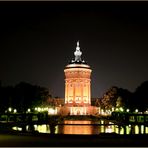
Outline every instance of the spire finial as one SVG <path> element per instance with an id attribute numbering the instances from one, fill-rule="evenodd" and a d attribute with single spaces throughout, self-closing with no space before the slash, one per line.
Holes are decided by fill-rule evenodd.
<path id="1" fill-rule="evenodd" d="M 77 41 L 77 47 L 79 47 L 79 41 Z"/>
<path id="2" fill-rule="evenodd" d="M 76 50 L 79 51 L 80 51 L 79 42 L 80 41 L 77 41 L 77 45 Z"/>

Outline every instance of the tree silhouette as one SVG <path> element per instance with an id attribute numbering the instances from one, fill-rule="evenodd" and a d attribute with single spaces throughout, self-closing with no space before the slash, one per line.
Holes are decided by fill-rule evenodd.
<path id="1" fill-rule="evenodd" d="M 132 94 L 129 90 L 121 88 L 118 88 L 118 92 L 117 90 L 118 94 L 118 97 L 120 97 L 120 106 L 124 107 L 125 108 L 132 108 L 133 106 L 132 102 L 133 92 Z"/>
<path id="2" fill-rule="evenodd" d="M 134 93 L 132 101 L 135 107 L 141 110 L 142 111 L 146 111 L 144 110 L 148 109 L 148 81 L 144 81 L 141 85 L 137 87 L 135 92 Z"/>
<path id="3" fill-rule="evenodd" d="M 4 87 L 0 86 L 0 112 L 4 112 L 9 107 L 16 108 L 19 112 L 23 112 L 30 108 L 37 106 L 44 106 L 46 103 L 49 96 L 49 92 L 47 88 L 41 87 L 36 85 L 32 85 L 28 83 L 24 82 L 20 82 L 20 83 L 14 86 L 8 86 Z"/>
<path id="4" fill-rule="evenodd" d="M 105 92 L 101 100 L 102 104 L 102 106 L 101 107 L 105 109 L 111 109 L 113 107 L 119 107 L 130 108 L 132 105 L 132 98 L 133 94 L 129 91 L 126 89 L 115 87 L 117 86 L 113 86 L 109 89 L 108 89 L 106 93 Z"/>
<path id="5" fill-rule="evenodd" d="M 102 107 L 105 109 L 113 109 L 111 108 L 116 106 L 116 101 L 118 96 L 117 95 L 117 89 L 119 89 L 115 86 L 113 86 L 109 89 L 108 89 L 106 93 L 104 93 L 104 94 L 101 101 L 102 103 Z"/>

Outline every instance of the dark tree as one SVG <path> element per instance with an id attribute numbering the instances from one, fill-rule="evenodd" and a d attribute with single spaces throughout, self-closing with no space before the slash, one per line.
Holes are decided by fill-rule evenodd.
<path id="1" fill-rule="evenodd" d="M 101 101 L 102 105 L 101 103 L 102 106 L 101 107 L 105 109 L 111 109 L 113 107 L 120 107 L 127 108 L 131 108 L 132 104 L 132 98 L 133 94 L 129 91 L 127 89 L 119 88 L 115 86 L 111 87 L 110 90 L 109 88 L 105 94 L 104 92 L 104 94 Z"/>
<path id="2" fill-rule="evenodd" d="M 112 86 L 110 89 L 109 88 L 105 94 L 104 92 L 104 94 L 101 101 L 102 103 L 102 108 L 107 109 L 112 109 L 112 107 L 116 107 L 116 103 L 118 96 L 117 92 L 118 88 L 116 86 Z"/>
<path id="3" fill-rule="evenodd" d="M 14 92 L 14 88 L 12 86 L 8 86 L 6 87 L 1 87 L 0 90 L 0 112 L 4 112 L 8 107 L 12 106 L 13 102 Z"/>
<path id="4" fill-rule="evenodd" d="M 97 98 L 94 103 L 94 106 L 101 107 L 102 105 L 102 103 L 101 98 Z"/>
<path id="5" fill-rule="evenodd" d="M 132 101 L 135 107 L 136 108 L 137 108 L 142 111 L 146 111 L 144 110 L 148 109 L 148 81 L 143 82 L 139 87 L 138 86 L 135 92 L 134 93 Z"/>
<path id="6" fill-rule="evenodd" d="M 120 102 L 122 107 L 127 108 L 132 108 L 133 106 L 132 102 L 133 92 L 132 94 L 129 90 L 121 88 L 118 88 L 118 92 L 117 90 L 118 94 L 118 96 L 122 99 L 120 101 L 122 102 Z"/>
<path id="7" fill-rule="evenodd" d="M 19 84 L 15 86 L 15 92 L 14 103 L 16 108 L 23 112 L 24 110 L 25 112 L 27 108 L 31 108 L 37 106 L 41 106 L 45 105 L 46 102 L 48 98 L 49 94 L 48 88 L 47 90 L 46 88 L 35 85 L 31 85 L 31 84 L 24 82 L 23 82 L 19 83 Z"/>

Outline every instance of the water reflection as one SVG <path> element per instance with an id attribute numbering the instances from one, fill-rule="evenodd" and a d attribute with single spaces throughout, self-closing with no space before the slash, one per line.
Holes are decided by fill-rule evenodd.
<path id="1" fill-rule="evenodd" d="M 112 125 L 114 124 L 110 122 L 105 122 L 102 120 L 96 122 L 92 121 L 88 121 L 76 120 L 78 121 L 70 120 L 66 120 L 65 119 L 64 124 L 69 124 L 67 125 L 57 125 L 55 128 L 55 134 L 92 134 L 109 133 L 126 134 L 137 134 L 142 133 L 140 134 L 148 133 L 148 127 L 146 127 L 143 125 L 137 126 L 139 125 L 128 125 L 124 127 L 116 125 Z M 42 133 L 50 133 L 50 130 L 49 125 L 34 125 L 34 130 L 39 132 Z M 20 132 L 20 128 L 16 127 L 13 127 L 14 130 L 19 130 Z M 29 126 L 28 127 L 27 125 L 26 130 L 29 130 Z M 99 125 L 96 125 L 97 123 Z M 93 125 L 94 123 L 95 125 Z"/>
<path id="2" fill-rule="evenodd" d="M 88 125 L 84 125 L 86 124 L 91 124 L 91 121 L 74 121 L 72 120 L 70 121 L 67 120 L 63 123 L 68 124 L 83 124 L 83 125 L 64 125 L 63 128 L 63 134 L 94 134 L 93 131 L 93 126 Z"/>

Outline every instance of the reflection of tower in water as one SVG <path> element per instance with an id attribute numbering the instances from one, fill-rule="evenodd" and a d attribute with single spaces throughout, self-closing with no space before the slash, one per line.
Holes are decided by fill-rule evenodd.
<path id="1" fill-rule="evenodd" d="M 68 124 L 73 124 L 71 125 L 64 125 L 63 130 L 64 134 L 93 134 L 93 125 L 92 127 L 91 122 L 93 121 L 86 121 L 82 120 L 84 121 L 76 120 L 67 120 L 63 123 Z M 86 124 L 90 124 L 91 125 L 84 125 Z M 77 125 L 74 125 L 75 124 Z M 80 125 L 81 124 L 83 125 Z"/>

